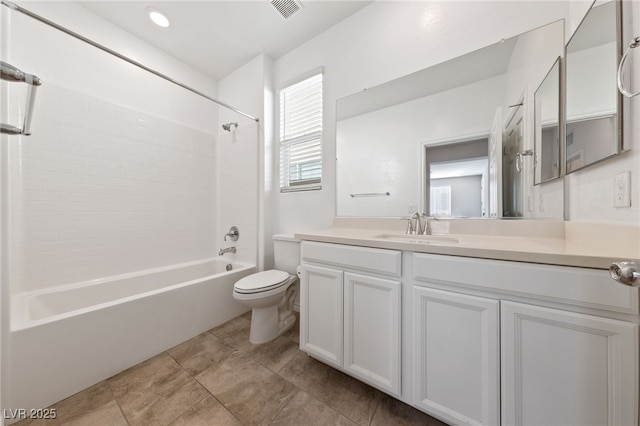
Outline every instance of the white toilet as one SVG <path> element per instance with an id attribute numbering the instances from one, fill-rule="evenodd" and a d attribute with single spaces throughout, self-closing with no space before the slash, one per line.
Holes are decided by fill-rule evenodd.
<path id="1" fill-rule="evenodd" d="M 244 305 L 252 308 L 252 315 L 249 342 L 256 344 L 269 342 L 290 329 L 294 324 L 293 306 L 295 302 L 295 283 L 297 279 L 297 267 L 299 262 L 300 244 L 292 235 L 278 234 L 273 236 L 274 258 L 275 269 L 255 273 L 241 279 L 235 283 L 233 293 L 234 299 Z"/>

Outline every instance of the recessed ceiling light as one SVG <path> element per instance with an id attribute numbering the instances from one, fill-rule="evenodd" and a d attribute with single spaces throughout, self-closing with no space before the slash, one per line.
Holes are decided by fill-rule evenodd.
<path id="1" fill-rule="evenodd" d="M 155 23 L 157 25 L 164 28 L 168 27 L 170 24 L 169 20 L 166 16 L 156 9 L 151 8 L 147 10 L 150 20 Z"/>

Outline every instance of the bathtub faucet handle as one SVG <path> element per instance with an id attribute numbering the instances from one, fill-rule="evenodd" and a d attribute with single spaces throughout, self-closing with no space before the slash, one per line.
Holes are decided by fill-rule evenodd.
<path id="1" fill-rule="evenodd" d="M 237 227 L 236 226 L 232 226 L 229 231 L 229 232 L 225 234 L 224 239 L 224 241 L 226 241 L 228 236 L 231 240 L 235 242 L 236 241 L 239 239 L 239 231 Z"/>

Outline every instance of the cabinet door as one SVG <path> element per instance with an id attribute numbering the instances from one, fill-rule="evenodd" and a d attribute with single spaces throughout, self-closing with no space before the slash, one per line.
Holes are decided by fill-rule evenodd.
<path id="1" fill-rule="evenodd" d="M 499 333 L 499 301 L 416 286 L 413 291 L 413 302 L 414 352 L 413 356 L 414 384 L 413 405 L 452 424 L 461 425 L 495 425 L 499 423 L 500 384 Z"/>
<path id="2" fill-rule="evenodd" d="M 393 395 L 400 395 L 400 351 L 401 347 L 400 332 L 400 282 L 345 272 L 345 369 L 355 376 Z"/>
<path id="3" fill-rule="evenodd" d="M 302 264 L 301 269 L 301 290 L 300 301 L 301 305 L 300 330 L 300 346 L 302 350 L 340 369 L 343 365 L 343 271 Z"/>
<path id="4" fill-rule="evenodd" d="M 502 413 L 503 425 L 638 425 L 638 325 L 630 323 L 512 302 L 502 302 Z"/>

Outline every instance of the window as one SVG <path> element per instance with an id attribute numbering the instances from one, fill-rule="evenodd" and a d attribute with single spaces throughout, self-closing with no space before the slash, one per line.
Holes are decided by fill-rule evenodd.
<path id="1" fill-rule="evenodd" d="M 447 186 L 433 187 L 432 185 L 430 193 L 430 215 L 436 217 L 451 216 L 451 186 Z"/>
<path id="2" fill-rule="evenodd" d="M 322 167 L 322 102 L 322 74 L 318 73 L 294 84 L 290 85 L 279 91 L 280 113 L 280 188 L 281 192 L 321 189 Z"/>

